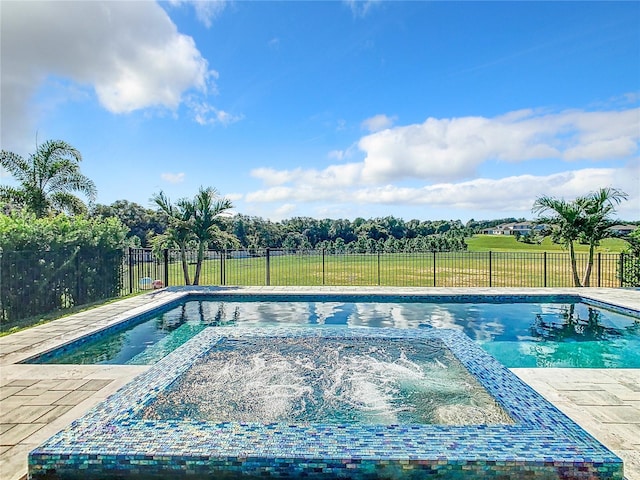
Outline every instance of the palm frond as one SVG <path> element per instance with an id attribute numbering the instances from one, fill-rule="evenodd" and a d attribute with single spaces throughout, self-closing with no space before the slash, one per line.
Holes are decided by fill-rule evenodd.
<path id="1" fill-rule="evenodd" d="M 19 188 L 8 186 L 0 186 L 0 201 L 19 206 L 23 206 L 25 202 L 25 191 Z"/>
<path id="2" fill-rule="evenodd" d="M 58 191 L 74 191 L 82 193 L 87 196 L 89 200 L 95 200 L 97 193 L 97 189 L 93 181 L 78 171 L 69 171 L 52 178 L 48 190 L 53 192 Z"/>
<path id="3" fill-rule="evenodd" d="M 29 178 L 29 174 L 30 170 L 28 162 L 21 156 L 9 151 L 3 150 L 0 153 L 0 166 L 10 173 L 17 182 L 22 183 Z"/>
<path id="4" fill-rule="evenodd" d="M 50 196 L 50 203 L 52 208 L 57 211 L 67 213 L 74 215 L 85 214 L 88 210 L 86 204 L 79 198 L 71 193 L 63 192 L 56 192 Z"/>

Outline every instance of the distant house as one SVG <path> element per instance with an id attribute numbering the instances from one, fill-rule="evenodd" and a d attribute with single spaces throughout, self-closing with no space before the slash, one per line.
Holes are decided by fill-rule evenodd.
<path id="1" fill-rule="evenodd" d="M 613 225 L 608 229 L 611 234 L 615 236 L 627 236 L 639 227 L 637 225 L 621 224 L 618 225 Z"/>
<path id="2" fill-rule="evenodd" d="M 483 229 L 480 233 L 492 235 L 514 235 L 518 234 L 523 235 L 531 234 L 532 231 L 540 231 L 544 229 L 546 225 L 538 224 L 534 224 L 531 222 L 517 222 L 513 223 L 507 223 L 498 225 L 494 227 Z"/>

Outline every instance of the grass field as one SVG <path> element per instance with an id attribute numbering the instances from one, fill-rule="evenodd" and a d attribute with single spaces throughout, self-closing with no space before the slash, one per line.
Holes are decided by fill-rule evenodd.
<path id="1" fill-rule="evenodd" d="M 519 243 L 508 237 L 478 236 L 470 240 L 474 250 L 463 252 L 329 255 L 318 251 L 286 255 L 259 256 L 243 258 L 217 258 L 204 261 L 199 285 L 267 285 L 280 286 L 355 285 L 466 287 L 562 287 L 573 286 L 568 253 L 559 248 L 552 250 Z M 604 251 L 596 255 L 591 280 L 591 286 L 619 287 L 620 253 L 609 253 L 614 248 L 621 249 L 620 241 L 614 240 L 603 245 Z M 141 263 L 135 266 L 131 276 L 133 291 L 137 290 L 140 277 L 165 279 L 164 264 Z M 172 253 L 167 275 L 169 285 L 184 285 L 182 269 L 176 253 Z M 587 253 L 581 250 L 577 255 L 580 277 L 587 264 Z M 509 250 L 510 245 L 524 245 L 536 250 Z M 189 267 L 192 280 L 195 266 L 192 262 Z"/>
<path id="2" fill-rule="evenodd" d="M 476 252 L 485 252 L 489 251 L 498 252 L 541 252 L 545 251 L 550 252 L 566 252 L 563 246 L 553 243 L 549 237 L 546 237 L 540 245 L 518 242 L 515 237 L 502 235 L 476 235 L 466 239 L 469 251 Z M 616 238 L 609 238 L 602 241 L 596 252 L 605 253 L 619 253 L 625 250 L 628 246 L 628 242 L 622 239 Z M 576 252 L 588 252 L 588 245 L 576 244 L 575 248 Z"/>

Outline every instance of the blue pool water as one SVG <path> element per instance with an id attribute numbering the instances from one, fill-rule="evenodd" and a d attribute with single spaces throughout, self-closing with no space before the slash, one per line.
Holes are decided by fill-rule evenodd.
<path id="1" fill-rule="evenodd" d="M 209 326 L 242 327 L 295 326 L 332 326 L 336 328 L 447 328 L 463 332 L 508 367 L 640 368 L 640 319 L 577 302 L 521 303 L 429 303 L 413 301 L 348 301 L 325 299 L 321 301 L 288 301 L 281 299 L 260 302 L 255 298 L 236 298 L 194 297 L 147 318 L 130 322 L 127 327 L 62 351 L 58 350 L 34 359 L 30 363 L 102 364 L 153 364 Z"/>

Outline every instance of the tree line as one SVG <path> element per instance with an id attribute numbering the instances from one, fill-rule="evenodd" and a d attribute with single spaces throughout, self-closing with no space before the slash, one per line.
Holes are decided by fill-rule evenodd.
<path id="1" fill-rule="evenodd" d="M 456 251 L 467 250 L 465 239 L 483 228 L 524 219 L 472 220 L 464 224 L 458 220 L 405 220 L 391 215 L 379 218 L 333 219 L 316 219 L 309 217 L 296 217 L 278 222 L 241 214 L 229 215 L 233 203 L 220 197 L 216 188 L 202 186 L 193 198 L 183 198 L 173 202 L 162 192 L 153 194 L 149 202 L 155 208 L 147 208 L 126 200 L 119 200 L 109 205 L 95 204 L 97 192 L 94 182 L 80 172 L 81 153 L 64 141 L 50 140 L 38 146 L 28 158 L 3 150 L 0 155 L 0 166 L 8 171 L 18 183 L 18 187 L 0 186 L 0 203 L 6 216 L 13 217 L 31 215 L 38 219 L 53 218 L 59 215 L 89 219 L 93 222 L 111 222 L 115 219 L 127 232 L 120 245 L 180 249 L 186 282 L 190 283 L 186 261 L 186 250 L 197 249 L 197 263 L 193 282 L 197 284 L 205 249 L 253 249 L 278 248 L 291 251 L 303 249 L 322 249 L 337 253 Z M 571 260 L 572 275 L 576 286 L 589 285 L 595 247 L 607 236 L 618 205 L 627 198 L 627 194 L 614 188 L 602 188 L 571 201 L 544 196 L 535 201 L 531 211 L 539 216 L 535 221 L 550 226 L 546 234 L 567 247 Z M 578 273 L 574 249 L 575 241 L 589 244 L 589 262 L 581 279 Z M 4 221 L 2 244 L 4 248 L 21 243 L 7 237 L 6 231 L 13 231 L 16 238 L 25 237 L 25 227 L 10 229 L 21 222 Z M 29 242 L 35 247 L 47 249 L 47 235 L 44 229 Z M 81 235 L 72 241 L 79 245 Z M 87 198 L 85 202 L 76 193 Z"/>
<path id="2" fill-rule="evenodd" d="M 309 249 L 325 249 L 338 252 L 361 251 L 427 251 L 465 250 L 464 238 L 473 234 L 474 230 L 466 226 L 459 220 L 442 220 L 434 221 L 413 219 L 408 221 L 392 216 L 376 218 L 336 219 L 317 219 L 310 217 L 296 217 L 279 221 L 273 221 L 256 216 L 236 214 L 216 217 L 217 237 L 208 241 L 209 246 L 214 249 L 236 248 L 249 249 L 275 248 L 288 250 Z M 96 205 L 91 212 L 92 216 L 104 218 L 117 217 L 129 230 L 129 241 L 132 246 L 151 247 L 159 244 L 164 247 L 174 244 L 166 235 L 171 223 L 167 214 L 170 210 L 146 208 L 134 202 L 120 200 L 108 205 Z"/>

